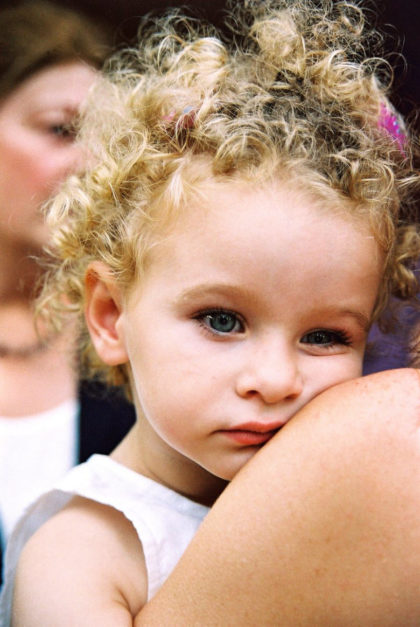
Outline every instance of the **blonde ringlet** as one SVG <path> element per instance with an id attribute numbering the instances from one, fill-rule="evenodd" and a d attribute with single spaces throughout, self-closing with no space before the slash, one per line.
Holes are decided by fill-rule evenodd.
<path id="1" fill-rule="evenodd" d="M 418 288 L 412 266 L 420 253 L 419 235 L 409 223 L 420 179 L 412 164 L 415 142 L 408 130 L 403 152 L 392 135 L 378 125 L 381 107 L 388 102 L 392 71 L 383 59 L 367 56 L 366 46 L 380 41 L 379 35 L 366 26 L 362 10 L 351 2 L 284 0 L 234 2 L 228 18 L 230 37 L 174 10 L 163 17 L 149 20 L 139 30 L 139 46 L 114 55 L 86 105 L 80 136 L 91 162 L 84 175 L 71 177 L 47 209 L 52 234 L 51 269 L 41 302 L 55 321 L 70 311 L 79 316 L 85 363 L 92 374 L 102 375 L 111 383 L 125 385 L 129 379 L 126 367 L 106 367 L 96 356 L 83 323 L 85 271 L 93 259 L 105 262 L 126 291 L 147 271 L 154 245 L 207 179 L 244 179 L 259 184 L 278 176 L 293 181 L 328 207 L 337 208 L 367 222 L 385 255 L 384 275 L 375 314 L 377 318 L 391 294 L 409 300 Z"/>

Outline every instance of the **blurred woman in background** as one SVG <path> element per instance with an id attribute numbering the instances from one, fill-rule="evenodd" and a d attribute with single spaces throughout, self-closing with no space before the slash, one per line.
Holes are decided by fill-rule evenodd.
<path id="1" fill-rule="evenodd" d="M 108 453 L 127 431 L 133 420 L 131 406 L 119 399 L 121 422 L 107 421 L 111 401 L 91 394 L 77 374 L 77 359 L 73 352 L 75 329 L 70 328 L 60 335 L 49 335 L 34 326 L 33 302 L 44 271 L 39 261 L 48 238 L 41 207 L 66 176 L 83 165 L 83 156 L 75 141 L 74 129 L 79 109 L 109 49 L 105 33 L 82 16 L 59 6 L 36 0 L 0 11 L 0 530 L 4 542 L 24 507 L 74 464 L 85 459 L 94 452 Z"/>

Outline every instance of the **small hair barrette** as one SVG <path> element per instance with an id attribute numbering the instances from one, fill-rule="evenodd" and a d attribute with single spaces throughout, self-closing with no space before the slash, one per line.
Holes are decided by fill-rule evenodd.
<path id="1" fill-rule="evenodd" d="M 405 152 L 404 148 L 407 141 L 407 137 L 401 128 L 396 115 L 383 103 L 381 103 L 381 107 L 380 114 L 378 121 L 378 127 L 385 130 L 394 140 L 397 143 L 399 150 L 403 156 L 405 156 Z"/>
<path id="2" fill-rule="evenodd" d="M 175 122 L 176 127 L 183 129 L 188 129 L 193 127 L 195 123 L 196 119 L 196 110 L 191 106 L 187 106 L 179 113 L 173 109 L 170 113 L 164 116 L 163 115 L 163 120 L 169 124 Z"/>

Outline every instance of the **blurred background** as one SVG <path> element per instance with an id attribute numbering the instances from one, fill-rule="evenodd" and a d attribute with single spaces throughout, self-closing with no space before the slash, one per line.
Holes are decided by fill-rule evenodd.
<path id="1" fill-rule="evenodd" d="M 393 57 L 396 62 L 396 73 L 395 84 L 396 92 L 395 105 L 406 115 L 414 110 L 420 103 L 420 0 L 361 0 L 361 4 L 369 10 L 373 22 L 378 24 L 390 36 L 387 47 L 389 51 L 397 49 L 401 52 L 405 59 Z M 182 1 L 172 0 L 56 0 L 56 3 L 79 10 L 110 27 L 116 46 L 134 40 L 139 17 L 151 11 L 158 11 L 169 6 L 189 6 L 211 21 L 218 23 L 223 19 L 223 10 L 226 0 L 186 0 Z M 0 0 L 0 7 L 18 4 L 19 0 Z"/>

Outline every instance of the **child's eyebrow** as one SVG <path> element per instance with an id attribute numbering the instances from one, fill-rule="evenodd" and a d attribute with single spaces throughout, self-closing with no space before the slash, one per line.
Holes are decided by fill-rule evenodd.
<path id="1" fill-rule="evenodd" d="M 370 317 L 359 311 L 350 309 L 343 309 L 336 312 L 340 315 L 347 316 L 353 318 L 356 322 L 366 333 L 369 331 L 372 321 Z"/>
<path id="2" fill-rule="evenodd" d="M 183 302 L 203 297 L 216 295 L 226 296 L 241 297 L 248 300 L 254 300 L 254 296 L 251 290 L 244 287 L 239 287 L 235 285 L 227 283 L 202 283 L 204 284 L 199 284 L 191 288 L 188 288 L 181 292 L 179 296 L 179 301 Z"/>

